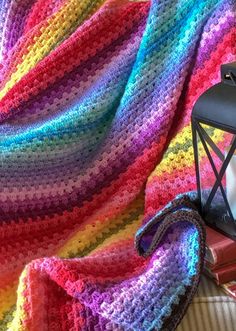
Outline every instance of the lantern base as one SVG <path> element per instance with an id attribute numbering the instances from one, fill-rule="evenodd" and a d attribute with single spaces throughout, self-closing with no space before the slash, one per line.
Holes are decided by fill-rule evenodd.
<path id="1" fill-rule="evenodd" d="M 205 221 L 207 225 L 222 233 L 223 234 L 228 237 L 235 241 L 236 241 L 236 220 L 232 220 L 230 216 L 225 212 L 225 208 L 223 207 L 218 206 L 217 208 L 210 208 L 210 209 L 207 213 L 203 213 L 202 217 Z"/>

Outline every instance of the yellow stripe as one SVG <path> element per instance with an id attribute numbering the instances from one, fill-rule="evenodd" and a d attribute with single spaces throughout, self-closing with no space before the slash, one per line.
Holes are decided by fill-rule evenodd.
<path id="1" fill-rule="evenodd" d="M 15 303 L 16 301 L 16 293 L 18 282 L 17 282 L 10 286 L 5 289 L 0 289 L 0 319 L 1 321 L 4 317 L 4 313 L 8 312 Z"/>
<path id="2" fill-rule="evenodd" d="M 104 242 L 99 245 L 98 245 L 96 249 L 92 251 L 91 255 L 96 253 L 97 255 L 98 251 L 99 251 L 104 249 L 114 243 L 119 242 L 119 243 L 123 240 L 133 239 L 139 227 L 141 226 L 143 218 L 143 215 L 140 215 L 132 224 L 128 224 L 124 229 L 116 234 L 111 235 L 110 237 L 105 240 L 104 241 Z"/>
<path id="3" fill-rule="evenodd" d="M 23 294 L 23 290 L 24 292 L 26 288 L 25 281 L 26 276 L 27 278 L 27 266 L 23 271 L 21 275 L 19 280 L 19 284 L 17 292 L 17 306 L 14 317 L 13 321 L 10 324 L 9 322 L 8 331 L 27 331 L 26 326 L 25 328 L 22 324 L 22 321 L 26 320 L 27 317 L 26 312 L 23 307 L 24 304 L 26 299 Z"/>
<path id="4" fill-rule="evenodd" d="M 178 147 L 178 152 L 176 153 L 171 152 L 166 154 L 161 162 L 155 169 L 148 179 L 149 183 L 153 177 L 160 176 L 164 173 L 173 173 L 177 170 L 188 166 L 192 166 L 194 161 L 193 150 L 192 146 L 187 149 L 187 151 L 182 149 Z M 170 149 L 175 147 L 177 144 L 184 146 L 185 143 L 190 140 L 192 141 L 192 136 L 191 125 L 187 125 L 189 126 L 184 127 L 180 133 L 173 139 L 169 146 Z M 218 143 L 224 139 L 225 134 L 222 130 L 214 129 L 211 137 L 215 143 Z M 199 154 L 200 158 L 206 155 L 203 148 L 201 144 L 199 146 Z"/>
<path id="5" fill-rule="evenodd" d="M 12 74 L 10 80 L 6 84 L 0 93 L 0 99 L 5 96 L 8 91 L 26 74 L 55 47 L 58 43 L 63 41 L 72 31 L 90 15 L 98 9 L 105 0 L 95 0 L 87 1 L 70 0 L 66 5 L 61 8 L 58 12 L 50 17 L 46 22 L 46 26 L 42 27 L 40 36 L 34 36 L 34 44 L 28 48 L 28 53 L 23 57 L 23 61 L 17 66 L 17 70 Z"/>
<path id="6" fill-rule="evenodd" d="M 126 209 L 124 213 L 119 214 L 116 218 L 104 219 L 101 221 L 96 219 L 92 220 L 88 220 L 88 224 L 82 229 L 75 233 L 73 237 L 69 239 L 67 243 L 58 251 L 58 256 L 65 258 L 68 258 L 71 254 L 75 256 L 75 254 L 79 256 L 83 251 L 87 249 L 92 245 L 96 245 L 97 242 L 103 238 L 105 234 L 110 232 L 123 224 L 127 218 L 139 208 L 143 208 L 144 202 L 142 194 Z"/>

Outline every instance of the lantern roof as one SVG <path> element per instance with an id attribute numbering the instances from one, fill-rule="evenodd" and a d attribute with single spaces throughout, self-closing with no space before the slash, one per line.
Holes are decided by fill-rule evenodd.
<path id="1" fill-rule="evenodd" d="M 221 66 L 221 75 L 222 81 L 215 85 L 210 88 L 201 95 L 195 104 L 193 110 L 192 114 L 192 118 L 198 121 L 221 129 L 229 132 L 236 133 L 236 62 L 227 64 Z"/>

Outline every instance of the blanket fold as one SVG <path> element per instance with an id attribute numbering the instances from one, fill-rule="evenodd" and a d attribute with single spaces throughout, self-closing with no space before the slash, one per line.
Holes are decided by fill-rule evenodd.
<path id="1" fill-rule="evenodd" d="M 195 100 L 209 87 L 220 80 L 220 63 L 235 61 L 235 0 L 163 0 L 141 1 L 115 0 L 1 0 L 0 5 L 0 330 L 19 331 L 94 331 L 165 331 L 171 331 L 177 328 L 197 288 L 203 261 L 205 235 L 194 194 L 179 195 L 196 189 L 191 136 L 190 117 Z M 215 129 L 210 133 L 219 141 L 224 138 Z M 203 176 L 208 177 L 210 169 L 206 167 Z"/>
<path id="2" fill-rule="evenodd" d="M 184 196 L 175 200 L 139 230 L 136 236 L 136 245 L 140 254 L 147 256 L 152 252 L 151 258 L 145 259 L 136 255 L 134 249 L 127 243 L 123 242 L 121 246 L 99 251 L 81 259 L 63 260 L 56 258 L 46 258 L 33 261 L 25 269 L 22 275 L 22 281 L 25 285 L 24 292 L 29 303 L 33 302 L 31 309 L 31 315 L 27 323 L 28 329 L 47 329 L 49 317 L 51 329 L 58 329 L 65 323 L 64 329 L 73 329 L 76 325 L 83 330 L 151 330 L 155 328 L 166 330 L 174 330 L 180 321 L 190 302 L 197 288 L 202 270 L 205 245 L 205 237 L 203 223 L 195 207 L 188 197 Z M 68 327 L 65 321 L 58 319 L 58 313 L 66 305 L 70 312 L 72 308 L 74 312 L 72 326 Z M 147 243 L 151 239 L 150 248 L 143 254 L 144 247 L 143 242 Z M 55 297 L 59 302 L 55 303 Z M 64 314 L 59 318 L 65 318 Z M 57 317 L 53 318 L 54 313 Z"/>

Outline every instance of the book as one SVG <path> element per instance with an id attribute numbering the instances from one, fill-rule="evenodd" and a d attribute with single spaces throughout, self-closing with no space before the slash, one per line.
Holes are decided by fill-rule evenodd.
<path id="1" fill-rule="evenodd" d="M 204 268 L 206 274 L 212 278 L 214 279 L 218 286 L 219 285 L 224 284 L 232 281 L 236 279 L 236 263 L 231 264 L 227 265 L 226 265 L 219 268 L 213 270 L 207 266 L 207 263 Z"/>
<path id="2" fill-rule="evenodd" d="M 206 225 L 206 252 L 205 259 L 211 266 L 216 268 L 233 262 L 236 261 L 236 242 L 210 227 Z"/>
<path id="3" fill-rule="evenodd" d="M 229 282 L 225 284 L 222 284 L 221 287 L 225 293 L 232 297 L 236 300 L 236 282 L 235 280 L 230 282 Z"/>
<path id="4" fill-rule="evenodd" d="M 236 260 L 232 261 L 231 262 L 220 265 L 215 265 L 210 263 L 206 260 L 205 259 L 205 264 L 207 267 L 208 268 L 212 270 L 210 271 L 214 271 L 226 266 L 229 266 L 236 265 Z"/>

